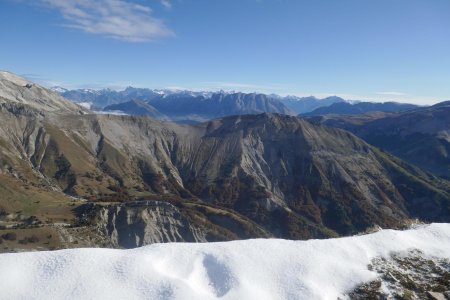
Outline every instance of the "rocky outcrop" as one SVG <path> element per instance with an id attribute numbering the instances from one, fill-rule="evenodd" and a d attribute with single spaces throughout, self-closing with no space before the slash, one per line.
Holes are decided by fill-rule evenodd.
<path id="1" fill-rule="evenodd" d="M 62 97 L 58 94 L 41 86 L 33 84 L 27 80 L 16 75 L 5 71 L 0 71 L 0 103 L 13 103 L 25 105 L 41 111 L 50 111 L 54 113 L 73 113 L 78 114 L 85 113 L 86 110 Z"/>
<path id="2" fill-rule="evenodd" d="M 268 238 L 273 236 L 257 224 L 233 211 L 211 206 L 195 201 L 179 201 L 167 199 L 164 201 L 150 201 L 142 200 L 119 204 L 114 203 L 102 204 L 87 203 L 74 209 L 79 219 L 79 224 L 74 227 L 87 228 L 92 239 L 96 239 L 109 246 L 123 248 L 131 248 L 154 243 L 169 242 L 203 242 L 253 238 Z M 81 239 L 78 235 L 77 239 Z"/>
<path id="3" fill-rule="evenodd" d="M 97 224 L 110 239 L 112 245 L 116 247 L 132 248 L 154 243 L 169 242 L 206 242 L 206 232 L 189 222 L 174 205 L 164 202 L 138 202 L 119 205 L 106 206 L 99 209 L 98 215 Z"/>
<path id="4" fill-rule="evenodd" d="M 367 283 L 362 284 L 357 287 L 347 295 L 349 299 L 353 300 L 366 299 L 418 299 L 447 300 L 450 293 L 450 260 L 425 256 L 423 252 L 416 249 L 405 252 L 397 253 L 391 253 L 390 257 L 384 258 L 377 257 L 368 265 L 368 269 L 377 274 L 377 279 Z"/>

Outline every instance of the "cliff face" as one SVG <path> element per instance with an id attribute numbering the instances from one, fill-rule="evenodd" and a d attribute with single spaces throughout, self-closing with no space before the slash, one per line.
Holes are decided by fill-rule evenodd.
<path id="1" fill-rule="evenodd" d="M 145 202 L 141 203 L 114 205 L 101 208 L 98 213 L 98 218 L 96 223 L 109 238 L 114 247 L 132 248 L 154 243 L 171 242 L 207 242 L 206 233 L 199 227 L 190 223 L 174 205 L 162 202 Z"/>
<path id="2" fill-rule="evenodd" d="M 168 198 L 164 201 L 149 201 L 143 200 L 124 203 L 95 203 L 88 203 L 77 207 L 75 211 L 81 223 L 79 225 L 84 228 L 88 228 L 88 234 L 91 240 L 105 241 L 109 247 L 132 248 L 153 243 L 172 242 L 200 242 L 255 238 L 263 238 L 274 237 L 271 233 L 249 219 L 233 211 L 195 201 L 184 200 L 178 201 Z M 73 239 L 80 238 L 80 232 L 72 230 Z"/>

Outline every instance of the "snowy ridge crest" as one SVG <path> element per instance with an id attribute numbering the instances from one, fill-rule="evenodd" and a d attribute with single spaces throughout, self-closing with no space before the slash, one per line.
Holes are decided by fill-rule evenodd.
<path id="1" fill-rule="evenodd" d="M 377 274 L 366 267 L 375 257 L 387 257 L 393 252 L 405 252 L 417 248 L 424 256 L 450 258 L 450 224 L 433 224 L 404 231 L 384 230 L 367 235 L 325 240 L 294 241 L 266 239 L 202 244 L 156 244 L 132 250 L 82 249 L 0 255 L 0 287 L 3 297 L 10 299 L 26 298 L 53 299 L 126 299 L 313 299 L 329 299 L 346 298 L 347 293 L 358 285 L 375 279 Z"/>

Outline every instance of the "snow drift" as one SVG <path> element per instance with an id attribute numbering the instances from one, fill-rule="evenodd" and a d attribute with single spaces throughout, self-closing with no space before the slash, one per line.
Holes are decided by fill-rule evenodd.
<path id="1" fill-rule="evenodd" d="M 5 299 L 217 299 L 337 299 L 359 284 L 375 279 L 376 274 L 368 270 L 367 266 L 374 257 L 387 256 L 392 252 L 420 249 L 424 255 L 450 259 L 450 224 L 431 224 L 404 231 L 384 230 L 368 235 L 326 240 L 292 241 L 282 240 L 254 240 L 199 244 L 157 244 L 131 250 L 89 249 L 78 249 L 49 252 L 36 252 L 0 255 L 0 285 L 1 297 Z"/>

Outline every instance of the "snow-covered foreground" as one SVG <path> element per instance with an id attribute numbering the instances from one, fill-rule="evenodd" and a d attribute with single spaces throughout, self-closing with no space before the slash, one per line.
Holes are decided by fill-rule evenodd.
<path id="1" fill-rule="evenodd" d="M 425 254 L 450 259 L 450 224 L 433 224 L 405 231 L 384 230 L 369 235 L 327 240 L 293 241 L 279 240 L 255 240 L 202 244 L 158 244 L 131 250 L 81 249 L 0 255 L 0 291 L 2 299 L 213 299 L 217 298 L 232 299 L 335 299 L 359 284 L 374 279 L 376 274 L 366 269 L 372 258 L 379 256 L 388 256 L 391 251 L 403 251 L 414 248 L 421 249 Z"/>

